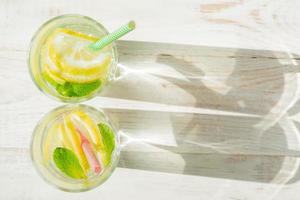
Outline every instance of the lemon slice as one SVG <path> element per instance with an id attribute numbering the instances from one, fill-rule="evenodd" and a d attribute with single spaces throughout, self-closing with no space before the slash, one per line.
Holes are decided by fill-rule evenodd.
<path id="1" fill-rule="evenodd" d="M 88 171 L 89 167 L 87 160 L 81 147 L 81 142 L 79 134 L 76 132 L 76 128 L 72 122 L 70 117 L 71 116 L 67 115 L 65 116 L 64 117 L 64 129 L 66 137 L 66 141 L 69 141 L 70 145 L 71 145 L 72 149 L 76 155 L 77 155 L 79 160 L 82 167 L 85 171 Z"/>
<path id="2" fill-rule="evenodd" d="M 76 122 L 86 129 L 88 134 L 89 134 L 88 136 L 95 145 L 96 147 L 96 149 L 103 149 L 103 143 L 100 132 L 97 125 L 94 121 L 89 115 L 84 112 L 80 110 L 75 110 L 77 111 L 72 112 L 72 118 L 76 120 Z"/>
<path id="3" fill-rule="evenodd" d="M 106 77 L 109 67 L 111 60 L 111 56 L 108 50 L 98 51 L 93 51 L 87 48 L 89 45 L 97 40 L 97 38 L 81 33 L 72 30 L 61 28 L 59 28 L 50 36 L 46 43 L 48 53 L 48 57 L 50 58 L 51 62 L 55 64 L 56 68 L 52 68 L 52 73 L 56 76 L 70 82 L 79 83 L 84 83 L 93 81 L 98 80 L 102 77 Z M 53 73 L 54 70 L 57 74 Z M 50 63 L 49 61 L 46 62 Z"/>
<path id="4" fill-rule="evenodd" d="M 47 133 L 47 135 L 45 139 L 44 148 L 44 157 L 45 161 L 49 161 L 49 160 L 51 157 L 52 153 L 51 153 L 55 146 L 61 146 L 62 142 L 61 138 L 59 136 L 60 132 L 59 129 L 59 125 L 58 123 L 54 123 L 49 129 Z"/>
<path id="5" fill-rule="evenodd" d="M 52 83 L 54 86 L 54 83 L 63 85 L 66 81 L 65 80 L 61 78 L 60 73 L 56 72 L 52 70 L 51 69 L 48 64 L 45 64 L 44 66 L 44 70 L 43 72 L 44 76 L 48 82 Z"/>
<path id="6" fill-rule="evenodd" d="M 59 135 L 62 141 L 63 146 L 68 149 L 72 149 L 73 148 L 71 143 L 68 137 L 64 124 L 60 124 L 58 128 L 60 133 L 60 135 Z"/>
<path id="7" fill-rule="evenodd" d="M 98 127 L 98 126 L 90 116 L 86 113 L 80 110 L 78 110 L 71 113 L 72 117 L 75 121 L 76 119 L 76 124 L 85 129 L 87 134 L 87 136 L 92 142 L 95 146 L 96 147 L 92 148 L 99 152 L 97 153 L 96 153 L 98 158 L 104 166 L 108 166 L 111 160 L 112 153 L 114 148 L 114 137 L 113 133 L 110 128 L 106 125 L 102 124 Z M 104 132 L 100 132 L 100 128 L 102 131 Z"/>
<path id="8" fill-rule="evenodd" d="M 49 56 L 47 49 L 48 48 L 43 48 L 41 52 L 41 61 L 43 68 L 42 74 L 43 74 L 45 79 L 53 85 L 62 84 L 63 84 L 66 82 L 65 80 L 61 78 L 61 72 L 59 68 L 57 67 L 56 67 L 55 63 L 53 63 Z"/>

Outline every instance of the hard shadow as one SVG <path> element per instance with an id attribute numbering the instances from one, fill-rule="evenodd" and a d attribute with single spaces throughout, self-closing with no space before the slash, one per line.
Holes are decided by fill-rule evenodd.
<path id="1" fill-rule="evenodd" d="M 224 178 L 248 181 L 267 182 L 284 184 L 298 181 L 297 173 L 299 166 L 297 158 L 300 154 L 298 136 L 298 129 L 293 132 L 286 131 L 293 128 L 289 121 L 280 121 L 290 108 L 292 99 L 296 96 L 297 82 L 293 74 L 297 73 L 297 58 L 290 58 L 283 52 L 264 51 L 241 49 L 234 49 L 161 44 L 137 42 L 119 42 L 121 68 L 124 72 L 103 94 L 104 96 L 129 100 L 153 102 L 161 104 L 183 106 L 241 113 L 254 115 L 256 117 L 219 115 L 213 114 L 183 113 L 124 110 L 109 110 L 119 120 L 119 126 L 123 133 L 125 145 L 121 154 L 120 167 L 163 172 Z M 297 138 L 292 142 L 291 137 Z M 292 148 L 289 142 L 293 143 Z M 286 173 L 288 168 L 290 172 Z"/>

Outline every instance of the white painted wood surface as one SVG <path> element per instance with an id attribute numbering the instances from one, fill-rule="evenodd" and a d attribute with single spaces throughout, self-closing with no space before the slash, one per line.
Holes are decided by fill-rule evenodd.
<path id="1" fill-rule="evenodd" d="M 298 193 L 300 186 L 300 134 L 299 71 L 300 49 L 298 45 L 300 30 L 300 2 L 296 0 L 188 0 L 154 0 L 150 1 L 134 0 L 101 0 L 74 1 L 60 0 L 26 1 L 18 0 L 8 1 L 0 0 L 0 180 L 0 199 L 24 199 L 28 200 L 67 199 L 178 199 L 255 200 L 276 199 L 299 200 Z M 37 122 L 43 115 L 61 104 L 50 99 L 39 92 L 30 79 L 27 69 L 28 46 L 32 35 L 43 22 L 52 17 L 67 13 L 77 13 L 90 16 L 100 21 L 111 30 L 131 19 L 135 19 L 138 25 L 137 30 L 118 43 L 120 55 L 120 77 L 102 95 L 86 103 L 105 110 L 121 130 L 123 149 L 119 166 L 111 178 L 103 185 L 89 192 L 73 194 L 60 191 L 46 184 L 34 170 L 29 157 L 29 145 L 33 128 Z"/>

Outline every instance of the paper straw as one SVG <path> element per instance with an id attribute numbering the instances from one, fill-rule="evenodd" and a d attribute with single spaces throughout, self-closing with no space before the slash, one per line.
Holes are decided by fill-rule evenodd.
<path id="1" fill-rule="evenodd" d="M 90 45 L 90 48 L 94 50 L 100 50 L 114 41 L 123 36 L 131 31 L 135 29 L 135 23 L 134 21 L 130 21 L 130 22 L 120 27 L 120 28 L 113 32 L 100 39 L 94 43 Z"/>

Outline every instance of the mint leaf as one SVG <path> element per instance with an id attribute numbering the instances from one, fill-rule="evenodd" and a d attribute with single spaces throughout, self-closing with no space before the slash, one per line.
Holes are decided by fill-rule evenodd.
<path id="1" fill-rule="evenodd" d="M 58 85 L 56 88 L 56 89 L 61 95 L 71 97 L 75 96 L 77 95 L 73 92 L 73 88 L 71 83 L 67 82 L 66 83 L 62 85 Z"/>
<path id="2" fill-rule="evenodd" d="M 78 84 L 80 83 L 74 83 L 66 82 L 65 84 L 56 86 L 56 89 L 61 95 L 71 97 L 78 97 L 85 96 L 92 92 L 101 86 L 101 81 L 100 80 L 88 83 L 86 83 Z"/>
<path id="3" fill-rule="evenodd" d="M 101 81 L 99 80 L 94 82 L 82 84 L 77 84 L 73 83 L 72 85 L 73 87 L 73 91 L 76 95 L 81 96 L 85 96 L 92 92 L 98 88 L 100 87 L 101 83 Z"/>
<path id="4" fill-rule="evenodd" d="M 56 89 L 58 93 L 64 96 L 73 97 L 78 97 L 85 96 L 89 94 L 101 86 L 101 81 L 99 80 L 93 81 L 95 82 L 85 83 L 76 83 L 66 82 L 63 84 L 61 84 L 57 82 L 49 76 L 49 74 L 45 72 L 43 72 L 42 75 L 45 80 Z"/>
<path id="5" fill-rule="evenodd" d="M 75 179 L 79 179 L 86 178 L 86 177 L 77 157 L 72 151 L 62 147 L 58 147 L 54 150 L 53 155 L 53 159 L 58 169 L 65 174 L 70 177 Z"/>
<path id="6" fill-rule="evenodd" d="M 111 161 L 111 157 L 113 152 L 115 148 L 115 136 L 113 130 L 107 125 L 103 123 L 99 123 L 98 126 L 99 129 L 102 136 L 102 138 L 104 146 L 105 154 L 104 165 L 107 166 Z"/>

